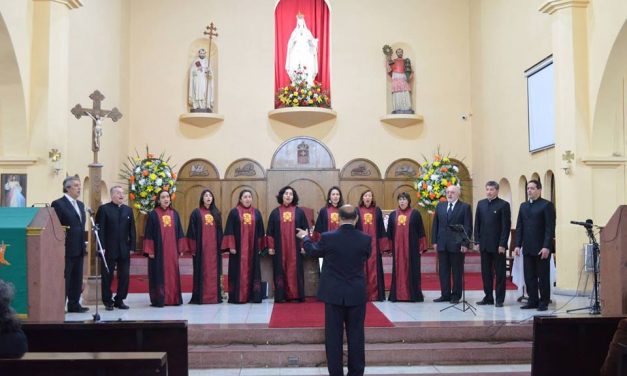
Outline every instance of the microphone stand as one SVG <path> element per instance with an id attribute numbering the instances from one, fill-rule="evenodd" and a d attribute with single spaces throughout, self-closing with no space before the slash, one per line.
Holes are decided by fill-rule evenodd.
<path id="1" fill-rule="evenodd" d="M 452 304 L 440 310 L 442 312 L 450 308 L 454 308 L 462 312 L 470 311 L 474 315 L 476 316 L 476 307 L 466 301 L 465 296 L 465 254 L 464 252 L 462 262 L 462 299 L 459 303 Z M 461 234 L 462 240 L 462 244 L 467 244 L 469 249 L 476 243 L 471 240 L 466 231 L 463 225 L 453 225 L 452 229 L 457 233 Z M 461 303 L 462 305 L 462 309 L 456 306 Z"/>
<path id="2" fill-rule="evenodd" d="M 592 297 L 595 301 L 590 306 L 567 310 L 567 313 L 583 310 L 589 310 L 591 315 L 596 315 L 601 314 L 601 310 L 598 293 L 598 288 L 599 284 L 598 277 L 599 272 L 598 265 L 598 260 L 600 248 L 593 231 L 593 225 L 591 224 L 588 226 L 583 226 L 586 228 L 586 232 L 590 242 L 593 246 L 593 251 L 592 255 L 593 261 L 593 282 L 594 280 L 593 288 Z"/>
<path id="3" fill-rule="evenodd" d="M 88 213 L 90 214 L 90 218 L 92 226 L 92 232 L 94 233 L 97 243 L 97 252 L 101 259 L 105 268 L 105 272 L 109 273 L 109 269 L 106 260 L 103 248 L 101 244 L 99 233 L 99 226 L 95 222 L 93 216 L 93 211 L 89 208 Z M 98 311 L 99 309 L 99 287 L 100 283 L 96 283 L 96 310 L 93 316 L 93 322 L 99 322 L 101 318 Z M 100 271 L 100 281 L 102 281 L 102 274 Z"/>

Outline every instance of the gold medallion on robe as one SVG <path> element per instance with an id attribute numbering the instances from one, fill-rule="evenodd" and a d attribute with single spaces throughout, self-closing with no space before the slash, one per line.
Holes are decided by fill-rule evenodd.
<path id="1" fill-rule="evenodd" d="M 398 218 L 398 222 L 397 220 L 398 226 L 405 226 L 407 223 L 407 216 L 405 215 L 399 215 Z"/>
<path id="2" fill-rule="evenodd" d="M 205 214 L 204 217 L 204 221 L 205 225 L 213 226 L 214 224 L 214 217 L 210 214 Z"/>
<path id="3" fill-rule="evenodd" d="M 249 213 L 244 213 L 242 218 L 243 220 L 243 224 L 248 225 L 252 224 L 252 215 Z"/>
<path id="4" fill-rule="evenodd" d="M 365 213 L 364 216 L 364 224 L 365 224 L 369 225 L 373 223 L 373 215 L 370 213 Z"/>
<path id="5" fill-rule="evenodd" d="M 172 225 L 172 220 L 171 216 L 167 215 L 163 215 L 165 216 L 162 216 L 163 226 L 166 227 L 171 227 Z"/>
<path id="6" fill-rule="evenodd" d="M 331 213 L 331 223 L 333 223 L 338 224 L 339 222 L 339 214 L 337 213 Z"/>
<path id="7" fill-rule="evenodd" d="M 292 222 L 292 213 L 290 212 L 284 212 L 283 215 L 283 221 L 284 223 L 288 222 Z"/>

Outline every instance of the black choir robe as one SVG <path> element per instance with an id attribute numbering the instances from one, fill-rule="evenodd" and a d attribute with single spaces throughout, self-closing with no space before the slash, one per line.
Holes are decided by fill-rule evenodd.
<path id="1" fill-rule="evenodd" d="M 304 300 L 305 295 L 304 290 L 304 282 L 303 255 L 301 255 L 301 240 L 296 237 L 296 228 L 304 229 L 308 229 L 308 222 L 303 210 L 296 206 L 287 207 L 281 206 L 274 209 L 269 216 L 267 231 L 267 247 L 276 251 L 273 257 L 274 283 L 274 298 L 275 302 L 283 302 L 286 300 Z"/>
<path id="2" fill-rule="evenodd" d="M 398 208 L 389 215 L 387 232 L 393 256 L 393 266 L 391 286 L 388 301 L 406 301 L 423 302 L 424 298 L 421 287 L 421 253 L 427 249 L 427 244 L 423 222 L 420 214 L 417 210 L 410 208 L 403 210 Z"/>
<path id="3" fill-rule="evenodd" d="M 229 253 L 228 283 L 229 293 L 228 303 L 245 303 L 249 302 L 260 303 L 262 299 L 260 259 L 260 253 L 265 247 L 264 225 L 260 212 L 253 207 L 246 208 L 239 204 L 231 210 L 227 218 L 221 248 L 225 250 L 230 249 L 236 249 L 236 254 Z"/>
<path id="4" fill-rule="evenodd" d="M 335 230 L 339 228 L 339 208 L 335 207 L 329 203 L 328 205 L 320 209 L 314 228 L 314 231 L 312 237 L 314 241 L 319 241 L 320 237 L 322 233 Z"/>
<path id="5" fill-rule="evenodd" d="M 218 303 L 222 302 L 221 278 L 222 274 L 222 264 L 221 245 L 223 233 L 222 226 L 221 215 L 217 209 L 211 211 L 203 207 L 194 209 L 191 214 L 187 232 L 188 248 L 192 253 L 193 259 L 193 288 L 190 303 L 195 304 L 205 304 Z"/>
<path id="6" fill-rule="evenodd" d="M 389 250 L 389 243 L 385 229 L 382 212 L 380 208 L 372 206 L 368 208 L 361 206 L 359 209 L 359 218 L 356 225 L 356 228 L 371 236 L 372 240 L 371 248 L 372 252 L 365 265 L 365 273 L 367 292 L 367 299 L 370 301 L 381 301 L 385 300 L 385 296 L 384 275 L 382 263 L 382 252 Z"/>
<path id="7" fill-rule="evenodd" d="M 154 258 L 148 258 L 149 293 L 152 306 L 161 307 L 165 305 L 178 305 L 182 304 L 181 286 L 178 255 L 187 250 L 187 244 L 178 213 L 172 207 L 165 210 L 158 206 L 148 214 L 144 232 L 143 251 L 146 256 L 154 255 Z"/>

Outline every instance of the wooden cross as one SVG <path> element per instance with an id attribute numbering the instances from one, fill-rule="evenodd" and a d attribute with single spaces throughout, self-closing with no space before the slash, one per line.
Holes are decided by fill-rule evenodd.
<path id="1" fill-rule="evenodd" d="M 92 150 L 94 154 L 94 164 L 98 164 L 98 152 L 100 149 L 100 138 L 102 135 L 102 120 L 109 117 L 114 122 L 116 122 L 123 116 L 115 106 L 112 110 L 105 110 L 101 109 L 101 101 L 106 98 L 99 90 L 95 90 L 89 97 L 93 102 L 92 108 L 83 108 L 79 103 L 71 109 L 71 113 L 79 120 L 82 116 L 89 116 L 92 120 Z"/>

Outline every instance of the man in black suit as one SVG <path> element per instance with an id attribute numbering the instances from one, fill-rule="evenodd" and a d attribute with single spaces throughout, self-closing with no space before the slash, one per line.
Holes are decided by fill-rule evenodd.
<path id="1" fill-rule="evenodd" d="M 520 255 L 522 247 L 525 285 L 529 296 L 528 304 L 521 306 L 521 309 L 536 309 L 540 311 L 547 311 L 550 298 L 550 257 L 553 240 L 555 236 L 555 229 L 556 223 L 554 203 L 541 198 L 541 183 L 536 180 L 530 180 L 527 185 L 527 192 L 528 200 L 520 205 L 516 228 L 516 241 L 515 254 Z M 538 288 L 541 294 L 538 298 Z"/>
<path id="2" fill-rule="evenodd" d="M 467 251 L 469 244 L 463 243 L 463 236 L 459 231 L 463 230 L 468 237 L 472 234 L 472 215 L 470 206 L 459 200 L 461 189 L 458 185 L 452 185 L 446 188 L 447 201 L 438 203 L 433 219 L 432 230 L 432 236 L 433 246 L 438 255 L 439 276 L 441 288 L 441 297 L 434 299 L 434 302 L 450 302 L 455 305 L 460 301 L 462 294 L 462 283 L 464 260 L 464 255 Z M 451 271 L 453 276 L 453 284 L 451 289 Z M 458 229 L 451 228 L 456 225 Z"/>
<path id="3" fill-rule="evenodd" d="M 328 371 L 331 376 L 343 375 L 342 354 L 344 325 L 348 342 L 348 376 L 360 376 L 364 374 L 365 364 L 365 343 L 364 324 L 367 298 L 364 271 L 365 263 L 371 253 L 371 237 L 354 228 L 358 215 L 356 209 L 350 205 L 344 205 L 339 209 L 340 228 L 334 231 L 322 233 L 319 243 L 312 242 L 306 230 L 298 229 L 297 236 L 304 241 L 303 246 L 308 256 L 315 257 L 324 257 L 324 262 L 322 268 L 318 293 L 318 298 L 325 302 L 325 343 Z"/>
<path id="4" fill-rule="evenodd" d="M 63 188 L 64 196 L 52 202 L 51 206 L 53 207 L 62 225 L 66 227 L 65 250 L 65 291 L 67 299 L 67 312 L 85 312 L 89 310 L 87 307 L 82 307 L 79 302 L 82 289 L 83 269 L 83 262 L 86 251 L 85 225 L 86 219 L 84 204 L 77 199 L 81 193 L 81 182 L 78 176 L 67 176 L 63 182 Z"/>
<path id="5" fill-rule="evenodd" d="M 131 208 L 123 204 L 124 198 L 123 187 L 115 186 L 110 189 L 111 202 L 100 206 L 96 216 L 96 222 L 98 226 L 100 239 L 104 252 L 109 271 L 107 272 L 101 259 L 102 289 L 102 300 L 107 310 L 111 310 L 115 307 L 122 309 L 130 308 L 123 301 L 127 297 L 129 284 L 130 253 L 134 250 L 136 237 L 134 217 Z M 116 296 L 112 300 L 111 284 L 115 269 L 117 269 L 118 284 Z"/>
<path id="6" fill-rule="evenodd" d="M 489 305 L 493 304 L 497 307 L 503 307 L 505 297 L 506 277 L 506 253 L 511 225 L 511 213 L 509 203 L 498 197 L 499 185 L 496 181 L 488 181 L 485 186 L 487 198 L 479 201 L 476 210 L 474 229 L 475 250 L 480 251 L 483 286 L 485 297 L 476 304 L 481 305 Z M 494 274 L 496 275 L 496 284 L 495 288 L 496 303 L 493 296 Z"/>

